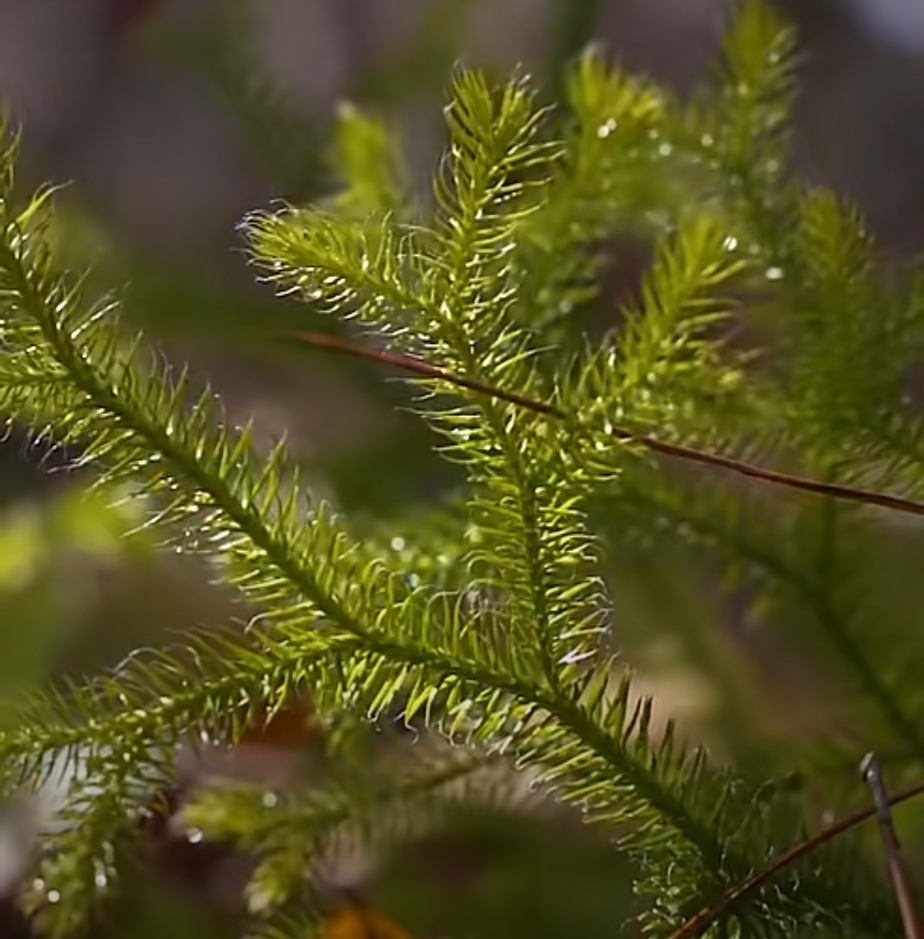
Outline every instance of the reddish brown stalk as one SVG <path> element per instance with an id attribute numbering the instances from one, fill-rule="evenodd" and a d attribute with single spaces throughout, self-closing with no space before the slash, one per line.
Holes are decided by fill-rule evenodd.
<path id="1" fill-rule="evenodd" d="M 618 428 L 613 431 L 615 437 L 635 442 L 651 450 L 672 457 L 713 467 L 768 483 L 831 497 L 880 507 L 903 513 L 924 516 L 924 503 L 864 489 L 824 482 L 801 476 L 772 470 L 734 458 L 663 440 L 653 436 Z M 288 337 L 311 346 L 363 358 L 457 386 L 515 404 L 531 411 L 560 419 L 568 417 L 563 411 L 553 405 L 487 384 L 476 379 L 442 370 L 416 357 L 368 348 L 322 333 L 300 331 Z"/>
<path id="2" fill-rule="evenodd" d="M 858 810 L 805 840 L 778 857 L 772 864 L 747 878 L 729 890 L 714 904 L 698 913 L 672 934 L 668 939 L 695 939 L 713 923 L 728 912 L 745 897 L 765 885 L 767 881 L 800 858 L 876 815 L 876 807 Z M 924 793 L 924 781 L 906 789 L 887 799 L 888 805 L 893 806 Z"/>

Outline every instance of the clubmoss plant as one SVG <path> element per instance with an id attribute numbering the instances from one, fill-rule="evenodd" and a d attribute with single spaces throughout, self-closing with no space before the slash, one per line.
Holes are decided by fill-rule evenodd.
<path id="1" fill-rule="evenodd" d="M 902 514 L 849 496 L 857 491 L 891 494 L 898 510 L 924 496 L 924 426 L 906 387 L 924 339 L 924 296 L 913 271 L 885 274 L 857 214 L 829 192 L 791 178 L 785 130 L 792 88 L 793 36 L 765 6 L 749 3 L 730 24 L 721 69 L 708 89 L 688 103 L 589 54 L 570 70 L 561 107 L 544 108 L 523 76 L 497 88 L 480 72 L 458 70 L 445 109 L 449 144 L 428 203 L 411 204 L 396 148 L 373 119 L 349 110 L 340 125 L 344 190 L 323 205 L 254 213 L 242 226 L 259 275 L 333 316 L 352 319 L 359 339 L 431 367 L 406 370 L 421 417 L 439 432 L 445 458 L 461 465 L 466 483 L 445 506 L 376 531 L 314 501 L 281 446 L 258 454 L 248 428 L 230 427 L 209 392 L 189 406 L 186 377 L 120 328 L 115 300 L 91 301 L 54 263 L 49 192 L 23 205 L 13 194 L 14 147 L 4 152 L 0 215 L 0 403 L 6 418 L 78 451 L 99 473 L 97 487 L 135 495 L 168 545 L 207 558 L 216 578 L 240 591 L 245 627 L 194 640 L 185 651 L 139 654 L 105 679 L 47 691 L 9 719 L 0 741 L 3 790 L 37 786 L 67 758 L 75 766 L 63 828 L 45 838 L 23 901 L 50 936 L 74 935 L 117 883 L 151 793 L 172 780 L 176 748 L 186 738 L 234 741 L 248 723 L 307 695 L 317 713 L 348 735 L 365 721 L 400 720 L 456 742 L 454 750 L 422 747 L 413 768 L 365 785 L 340 774 L 273 813 L 254 791 L 211 792 L 190 810 L 205 836 L 233 837 L 259 858 L 250 892 L 255 934 L 284 926 L 303 898 L 312 860 L 342 824 L 413 809 L 486 760 L 508 760 L 613 836 L 636 864 L 640 922 L 650 935 L 667 936 L 820 824 L 832 778 L 856 794 L 853 767 L 870 747 L 882 751 L 891 780 L 912 779 L 924 763 L 923 698 L 913 665 L 924 650 L 875 558 L 884 551 L 910 558 L 921 542 Z M 636 628 L 615 587 L 627 556 L 648 558 L 668 584 L 675 551 L 689 547 L 727 576 L 727 597 L 747 598 L 748 617 L 804 638 L 825 666 L 825 692 L 840 702 L 848 730 L 813 746 L 760 739 L 735 681 L 728 682 L 728 736 L 721 759 L 652 723 L 652 702 L 635 694 L 620 642 Z M 714 936 L 896 936 L 901 926 L 875 854 L 861 840 L 842 839 L 799 860 L 704 924 Z M 605 310 L 606 245 L 626 231 L 650 239 L 654 255 L 640 290 L 603 338 L 574 342 L 573 320 L 588 310 Z M 676 458 L 704 452 L 768 470 L 747 485 L 719 459 L 703 467 Z M 796 475 L 818 481 L 815 495 L 778 485 Z M 671 635 L 676 624 L 653 620 L 645 626 Z"/>

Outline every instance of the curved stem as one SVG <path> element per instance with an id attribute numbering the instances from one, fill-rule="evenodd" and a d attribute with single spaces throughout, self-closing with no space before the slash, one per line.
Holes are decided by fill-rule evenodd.
<path id="1" fill-rule="evenodd" d="M 705 931 L 709 926 L 728 913 L 744 898 L 763 886 L 774 876 L 805 855 L 827 843 L 842 834 L 875 816 L 876 808 L 866 808 L 855 812 L 794 846 L 765 868 L 751 875 L 729 890 L 713 905 L 699 912 L 668 937 L 668 939 L 694 939 Z M 888 804 L 893 806 L 924 793 L 924 781 L 902 791 L 888 800 Z"/>
<path id="2" fill-rule="evenodd" d="M 663 440 L 655 436 L 616 427 L 613 436 L 671 457 L 710 466 L 767 483 L 913 515 L 924 516 L 924 503 L 900 497 L 859 488 L 831 483 L 769 469 L 731 457 Z M 565 420 L 570 416 L 556 406 L 464 376 L 442 370 L 418 358 L 356 345 L 323 333 L 300 331 L 286 337 L 311 346 L 360 357 L 383 364 L 390 365 L 426 378 L 434 379 L 515 404 L 532 411 Z"/>

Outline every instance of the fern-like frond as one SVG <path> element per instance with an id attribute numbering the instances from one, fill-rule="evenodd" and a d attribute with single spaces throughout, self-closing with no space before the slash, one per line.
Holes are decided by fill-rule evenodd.
<path id="1" fill-rule="evenodd" d="M 606 240 L 627 229 L 658 230 L 657 209 L 677 205 L 676 195 L 680 178 L 675 161 L 661 158 L 661 135 L 668 112 L 664 91 L 605 64 L 598 54 L 587 54 L 568 77 L 566 102 L 570 112 L 564 131 L 562 164 L 548 184 L 541 205 L 523 224 L 516 249 L 522 285 L 520 301 L 511 314 L 545 332 L 597 297 Z"/>
<path id="2" fill-rule="evenodd" d="M 423 322 L 425 328 L 439 323 L 438 303 L 426 286 L 426 241 L 422 232 L 372 217 L 349 224 L 328 213 L 315 210 L 293 209 L 282 215 L 256 214 L 247 221 L 246 228 L 258 257 L 264 260 L 270 277 L 286 291 L 295 291 L 322 310 L 356 318 L 379 328 L 395 342 L 405 341 L 409 321 Z"/>
<path id="3" fill-rule="evenodd" d="M 879 727 L 914 742 L 912 713 L 897 709 L 897 688 L 862 656 L 859 606 L 838 584 L 861 568 L 871 520 L 822 502 L 773 508 L 635 459 L 622 428 L 746 451 L 783 437 L 798 459 L 836 469 L 821 432 L 826 408 L 855 415 L 839 424 L 851 441 L 874 440 L 882 456 L 898 448 L 873 426 L 881 411 L 865 402 L 894 395 L 921 307 L 898 304 L 881 327 L 864 310 L 882 296 L 862 229 L 828 197 L 806 197 L 785 184 L 782 121 L 789 89 L 791 38 L 764 6 L 740 12 L 729 43 L 719 111 L 698 104 L 679 118 L 678 103 L 587 58 L 572 83 L 572 120 L 561 137 L 522 79 L 495 88 L 482 73 L 459 71 L 446 109 L 450 147 L 437 177 L 433 219 L 411 224 L 402 209 L 389 141 L 378 124 L 355 122 L 353 144 L 383 156 L 380 176 L 345 152 L 347 192 L 328 206 L 257 215 L 245 222 L 252 250 L 271 278 L 331 314 L 346 316 L 441 369 L 514 394 L 490 396 L 436 377 L 417 380 L 424 415 L 443 435 L 446 453 L 469 473 L 461 512 L 440 515 L 441 529 L 414 543 L 414 530 L 367 542 L 303 491 L 282 445 L 258 453 L 248 428 L 229 428 L 220 408 L 137 339 L 121 334 L 114 303 L 87 303 L 80 286 L 55 273 L 45 201 L 13 206 L 11 184 L 0 190 L 0 400 L 7 415 L 64 444 L 77 444 L 105 486 L 131 491 L 171 546 L 207 557 L 216 576 L 239 591 L 250 626 L 239 635 L 193 643 L 185 655 L 137 656 L 97 684 L 39 695 L 0 738 L 0 781 L 5 791 L 39 784 L 65 764 L 73 771 L 65 826 L 42 857 L 41 915 L 51 932 L 81 921 L 116 872 L 116 846 L 131 830 L 147 791 L 168 779 L 178 743 L 188 739 L 234 741 L 245 725 L 307 695 L 324 718 L 394 718 L 430 727 L 482 754 L 508 756 L 560 798 L 612 829 L 640 866 L 646 928 L 663 935 L 786 849 L 812 817 L 803 804 L 743 771 L 718 768 L 654 721 L 652 702 L 636 695 L 612 647 L 624 610 L 610 607 L 590 516 L 592 500 L 608 492 L 630 540 L 656 525 L 780 591 L 830 639 L 885 718 Z M 251 898 L 254 907 L 284 917 L 310 859 L 336 830 L 410 790 L 394 778 L 377 788 L 349 776 L 318 792 L 282 797 L 241 791 L 205 796 L 190 812 L 193 820 L 261 855 Z M 895 929 L 875 883 L 863 894 L 854 881 L 867 874 L 860 850 L 790 870 L 728 911 L 717 934 L 792 935 L 806 925 L 888 936 Z M 542 325 L 593 294 L 594 244 L 635 213 L 664 240 L 623 329 L 565 370 Z M 741 296 L 770 279 L 794 307 L 779 332 L 796 346 L 792 383 L 746 371 L 749 359 L 728 339 Z M 849 275 L 858 289 L 842 336 L 829 319 L 839 280 Z M 838 389 L 873 342 L 888 368 L 850 389 Z M 699 194 L 688 205 L 632 182 L 634 174 Z M 802 341 L 828 355 L 816 372 L 798 354 Z M 517 394 L 555 403 L 547 410 L 521 408 Z M 567 256 L 558 270 L 541 270 L 558 252 Z M 718 175 L 725 180 L 712 194 L 697 191 Z M 901 467 L 910 477 L 916 457 L 911 446 Z"/>
<path id="4" fill-rule="evenodd" d="M 362 220 L 372 217 L 393 216 L 403 219 L 409 217 L 410 175 L 393 134 L 384 122 L 362 112 L 353 105 L 346 104 L 340 107 L 335 133 L 335 145 L 331 158 L 332 167 L 341 182 L 341 187 L 332 200 L 336 214 L 341 218 L 351 217 Z"/>
<path id="5" fill-rule="evenodd" d="M 379 252 L 357 239 L 346 250 L 327 235 L 343 226 L 310 213 L 256 219 L 251 232 L 256 256 L 288 282 L 304 281 L 310 296 L 320 294 L 331 308 L 356 313 L 366 322 L 391 332 L 404 328 L 406 345 L 425 350 L 441 364 L 462 368 L 473 377 L 530 386 L 535 380 L 531 360 L 538 352 L 504 314 L 515 296 L 515 273 L 508 261 L 519 226 L 535 206 L 529 201 L 551 170 L 559 145 L 538 139 L 542 114 L 523 85 L 515 83 L 497 92 L 477 73 L 461 73 L 454 88 L 448 118 L 451 139 L 450 152 L 436 187 L 440 211 L 433 231 L 424 239 L 431 251 L 416 253 L 418 267 L 410 279 L 395 269 L 395 259 L 413 252 L 398 251 L 386 228 Z M 472 508 L 476 546 L 471 558 L 477 585 L 491 593 L 502 583 L 512 631 L 523 640 L 524 651 L 540 641 L 545 673 L 551 678 L 561 656 L 580 657 L 597 630 L 590 582 L 573 576 L 592 556 L 577 502 L 568 495 L 557 429 L 515 408 L 479 397 L 480 419 L 469 408 L 427 413 L 449 435 L 452 454 L 468 463 L 477 489 Z M 349 272 L 343 258 L 353 258 Z"/>
<path id="6" fill-rule="evenodd" d="M 689 142 L 702 149 L 706 158 L 721 160 L 726 185 L 746 204 L 754 205 L 773 194 L 782 196 L 789 155 L 787 145 L 790 111 L 793 98 L 796 60 L 795 32 L 768 3 L 757 0 L 734 10 L 723 40 L 723 53 L 718 71 L 718 81 L 708 106 L 691 109 L 693 139 Z"/>
<path id="7" fill-rule="evenodd" d="M 43 416 L 59 441 L 79 441 L 87 458 L 104 468 L 108 482 L 135 483 L 178 546 L 206 553 L 253 604 L 269 604 L 264 628 L 251 630 L 251 642 L 220 649 L 207 679 L 170 662 L 121 674 L 102 686 L 35 712 L 0 743 L 9 784 L 37 784 L 53 757 L 63 749 L 78 761 L 83 747 L 95 777 L 125 780 L 118 805 L 129 806 L 128 787 L 147 770 L 159 779 L 169 758 L 152 755 L 153 742 L 168 749 L 184 734 L 242 718 L 241 705 L 257 699 L 272 710 L 297 689 L 308 689 L 324 714 L 347 708 L 375 716 L 401 696 L 409 719 L 421 711 L 455 737 L 462 734 L 496 748 L 512 741 L 527 759 L 561 758 L 569 747 L 577 796 L 586 789 L 588 760 L 595 765 L 594 800 L 598 806 L 607 787 L 628 820 L 637 813 L 696 846 L 703 835 L 672 792 L 669 769 L 647 759 L 645 743 L 629 745 L 625 702 L 605 712 L 576 703 L 584 688 L 577 661 L 554 673 L 560 691 L 551 693 L 548 672 L 535 639 L 521 645 L 528 622 L 507 616 L 507 600 L 483 603 L 478 596 L 440 594 L 410 589 L 402 576 L 381 564 L 360 571 L 352 562 L 350 540 L 329 516 L 300 502 L 280 448 L 262 462 L 249 448 L 249 436 L 221 430 L 205 396 L 192 414 L 183 406 L 183 381 L 171 383 L 163 369 L 145 368 L 138 343 L 124 347 L 107 318 L 87 319 L 75 294 L 49 275 L 40 229 L 9 215 L 3 219 L 3 319 L 9 345 L 27 350 L 46 372 L 68 374 L 68 399 L 45 401 Z M 573 548 L 556 517 L 549 544 L 569 564 Z M 554 636 L 564 649 L 574 645 L 574 611 Z M 563 613 L 575 586 L 562 579 L 557 600 Z M 546 593 L 533 584 L 529 602 L 548 603 Z M 532 728 L 522 742 L 510 736 L 516 727 Z M 540 573 L 546 575 L 543 556 L 529 554 Z M 627 739 L 612 734 L 622 724 Z M 521 548 L 511 534 L 497 534 Z M 560 625 L 546 614 L 551 631 Z"/>
<path id="8" fill-rule="evenodd" d="M 737 251 L 737 242 L 723 231 L 720 222 L 702 213 L 681 225 L 674 237 L 664 243 L 645 281 L 637 308 L 627 310 L 627 323 L 583 363 L 574 386 L 563 393 L 570 413 L 593 416 L 587 423 L 588 443 L 597 450 L 613 449 L 613 426 L 629 424 L 671 439 L 696 439 L 696 433 L 706 434 L 725 401 L 740 401 L 744 383 L 744 355 L 725 348 L 722 328 L 736 304 L 729 296 L 736 279 L 748 267 Z M 733 430 L 724 420 L 721 425 L 727 433 Z"/>
<path id="9" fill-rule="evenodd" d="M 531 766 L 548 767 L 542 779 L 593 817 L 627 825 L 626 845 L 643 862 L 654 905 L 647 922 L 655 930 L 681 921 L 704 896 L 715 896 L 758 863 L 768 849 L 739 814 L 715 838 L 720 806 L 741 801 L 744 783 L 705 767 L 702 758 L 650 734 L 650 705 L 633 700 L 628 685 L 612 690 L 613 665 L 598 653 L 604 610 L 593 578 L 594 544 L 587 529 L 585 497 L 595 485 L 618 478 L 623 455 L 612 434 L 615 421 L 643 421 L 682 435 L 713 435 L 716 407 L 737 419 L 720 431 L 732 436 L 742 414 L 755 414 L 743 388 L 742 360 L 714 334 L 734 306 L 722 296 L 749 267 L 738 240 L 725 229 L 722 215 L 689 214 L 659 258 L 624 338 L 589 360 L 575 383 L 557 390 L 537 366 L 544 352 L 515 307 L 526 281 L 514 260 L 560 163 L 561 144 L 539 138 L 540 118 L 515 84 L 501 96 L 475 77 L 457 84 L 449 117 L 451 149 L 440 175 L 436 224 L 420 236 L 417 267 L 410 278 L 391 261 L 353 240 L 351 271 L 342 264 L 343 253 L 325 233 L 340 224 L 307 210 L 260 218 L 250 228 L 256 258 L 280 280 L 323 297 L 332 311 L 357 313 L 363 323 L 395 333 L 402 348 L 425 353 L 429 361 L 478 381 L 543 398 L 553 391 L 576 418 L 559 424 L 504 401 L 477 398 L 428 380 L 428 386 L 463 395 L 463 404 L 431 407 L 425 413 L 449 438 L 448 454 L 463 461 L 470 472 L 473 550 L 467 556 L 473 579 L 474 621 L 491 630 L 499 622 L 532 689 L 525 697 L 511 684 L 498 697 L 475 696 L 458 710 L 461 692 L 444 697 L 431 688 L 405 697 L 405 715 L 450 709 L 449 731 L 497 746 Z M 815 902 L 798 881 L 790 884 L 793 905 L 803 913 Z M 791 920 L 781 917 L 774 928 L 784 933 Z"/>

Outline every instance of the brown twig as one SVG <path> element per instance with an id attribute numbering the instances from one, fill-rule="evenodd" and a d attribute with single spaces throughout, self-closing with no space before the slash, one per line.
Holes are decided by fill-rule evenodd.
<path id="1" fill-rule="evenodd" d="M 911 889 L 901 860 L 900 845 L 895 829 L 879 762 L 874 753 L 869 753 L 861 763 L 861 775 L 870 787 L 874 804 L 874 810 L 878 820 L 886 855 L 887 865 L 898 903 L 903 923 L 906 939 L 924 939 L 924 934 L 914 906 Z"/>
<path id="2" fill-rule="evenodd" d="M 761 887 L 774 876 L 800 858 L 876 815 L 876 808 L 865 808 L 856 811 L 798 844 L 781 855 L 769 866 L 755 873 L 724 893 L 716 903 L 698 913 L 672 934 L 668 939 L 694 939 L 713 923 L 728 912 L 741 900 Z M 893 806 L 924 793 L 924 781 L 906 789 L 886 800 L 888 805 Z"/>
<path id="3" fill-rule="evenodd" d="M 663 440 L 654 436 L 617 428 L 612 432 L 616 437 L 637 443 L 651 450 L 672 457 L 713 467 L 771 484 L 831 497 L 884 508 L 903 513 L 924 516 L 924 503 L 864 489 L 815 480 L 810 478 L 769 469 L 738 459 Z M 436 379 L 511 403 L 531 411 L 560 419 L 566 419 L 566 413 L 553 405 L 458 374 L 440 369 L 416 357 L 372 349 L 323 333 L 300 331 L 288 337 L 313 347 L 325 349 L 395 367 L 424 377 Z"/>

